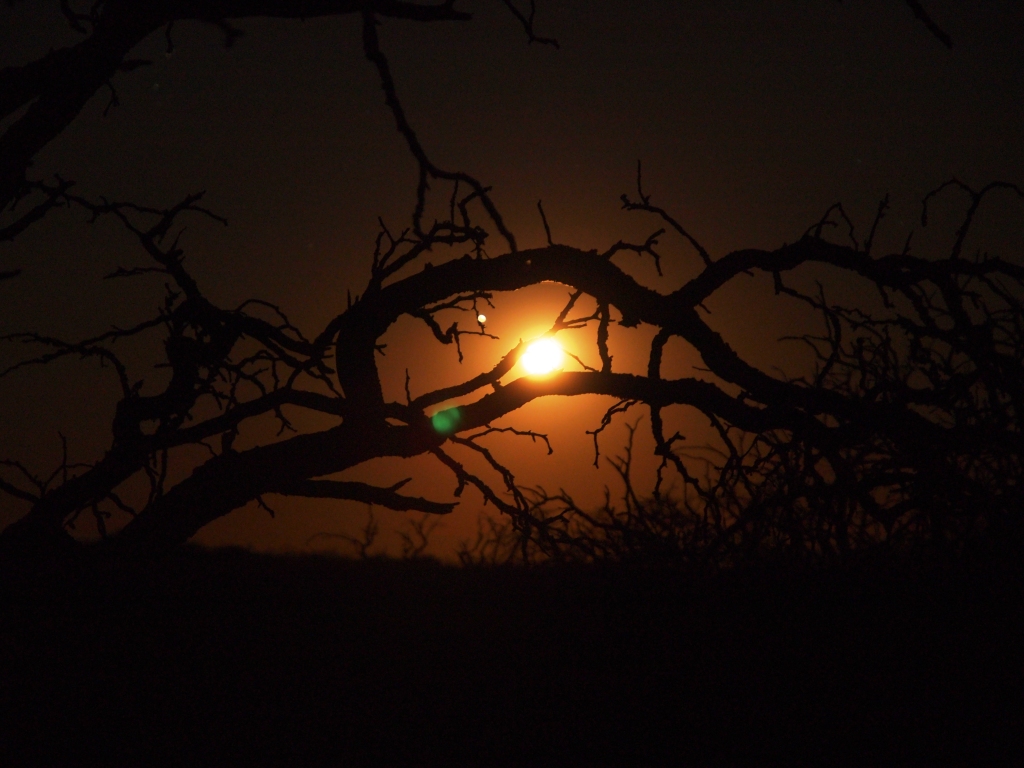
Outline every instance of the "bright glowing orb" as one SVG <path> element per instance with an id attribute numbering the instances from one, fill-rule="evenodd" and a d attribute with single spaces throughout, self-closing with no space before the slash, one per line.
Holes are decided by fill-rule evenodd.
<path id="1" fill-rule="evenodd" d="M 539 375 L 547 374 L 560 369 L 563 365 L 564 353 L 559 343 L 554 338 L 543 338 L 531 344 L 520 359 L 525 369 L 530 374 Z"/>
<path id="2" fill-rule="evenodd" d="M 486 315 L 482 314 L 478 314 L 477 318 L 477 322 L 482 325 L 482 324 L 486 323 L 487 318 Z"/>

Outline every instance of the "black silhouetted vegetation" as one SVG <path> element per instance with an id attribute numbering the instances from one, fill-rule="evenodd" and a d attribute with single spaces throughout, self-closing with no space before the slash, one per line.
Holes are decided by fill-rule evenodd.
<path id="1" fill-rule="evenodd" d="M 39 577 L 16 572 L 0 583 L 0 631 L 6 660 L 0 667 L 0 698 L 7 713 L 0 725 L 0 761 L 5 765 L 546 765 L 786 765 L 1014 764 L 1020 758 L 1022 609 L 1019 576 L 972 567 L 936 567 L 923 560 L 850 559 L 841 567 L 757 566 L 702 577 L 683 570 L 561 566 L 554 568 L 443 567 L 428 561 L 266 555 L 185 547 L 154 563 Z"/>
<path id="2" fill-rule="evenodd" d="M 881 251 L 876 244 L 889 201 L 883 200 L 863 239 L 839 204 L 784 246 L 710 254 L 695 233 L 645 193 L 640 169 L 622 208 L 654 219 L 649 238 L 596 251 L 555 243 L 539 203 L 548 245 L 521 250 L 483 182 L 434 165 L 406 118 L 376 33 L 378 17 L 447 22 L 469 18 L 455 4 L 386 0 L 107 0 L 82 13 L 60 3 L 82 43 L 0 73 L 0 117 L 12 120 L 0 143 L 0 241 L 13 239 L 60 207 L 122 224 L 137 240 L 142 259 L 110 276 L 125 281 L 156 279 L 168 285 L 164 304 L 144 323 L 69 342 L 29 331 L 6 337 L 33 350 L 1 375 L 71 357 L 101 362 L 120 389 L 108 450 L 93 463 L 64 462 L 45 477 L 12 457 L 0 462 L 0 490 L 24 503 L 26 514 L 0 534 L 0 563 L 0 577 L 0 765 L 747 765 L 1014 764 L 1024 712 L 1021 413 L 1024 402 L 1024 266 L 974 247 L 970 233 L 980 207 L 995 195 L 1022 196 L 1021 187 L 997 182 L 976 190 L 954 179 L 923 200 L 922 225 L 936 196 L 960 196 L 960 224 L 944 252 Z M 230 21 L 257 15 L 307 18 L 350 13 L 362 16 L 363 48 L 419 170 L 417 205 L 407 227 L 381 227 L 365 288 L 322 328 L 299 330 L 277 305 L 257 300 L 217 307 L 185 265 L 187 217 L 221 219 L 195 193 L 170 206 L 89 199 L 65 179 L 29 179 L 31 160 L 117 72 L 145 66 L 124 57 L 143 38 L 191 18 L 219 25 L 229 46 L 239 34 Z M 446 388 L 387 401 L 376 365 L 382 337 L 403 314 L 424 322 L 440 345 L 489 332 L 476 318 L 496 295 L 547 281 L 570 289 L 549 333 L 590 329 L 592 348 L 573 371 L 507 381 L 524 345 L 510 347 L 499 363 Z M 594 431 L 595 462 L 612 418 L 629 419 L 629 443 L 611 462 L 623 490 L 596 509 L 516 479 L 491 441 L 547 438 L 493 423 L 530 401 L 550 395 L 603 395 L 612 404 Z M 357 559 L 205 550 L 186 544 L 204 525 L 252 501 L 270 506 L 275 495 L 359 501 L 371 509 L 359 535 L 324 533 L 354 548 Z M 749 272 L 772 276 L 777 300 L 813 309 L 822 329 L 796 339 L 813 350 L 814 366 L 796 377 L 770 373 L 745 360 L 712 326 L 704 301 Z M 457 554 L 463 567 L 447 567 L 426 556 L 435 522 L 457 505 L 335 476 L 380 457 L 425 455 L 451 475 L 457 496 L 473 488 L 496 510 Z M 694 260 L 697 275 L 667 295 L 644 286 L 616 264 L 635 258 Z M 617 370 L 610 325 L 655 328 L 643 375 Z M 400 559 L 374 556 L 380 530 L 373 507 L 409 512 Z M 837 283 L 861 285 L 864 304 L 837 304 L 826 281 L 808 293 L 791 277 L 803 265 L 821 265 Z M 117 352 L 131 341 L 163 350 L 163 385 L 145 384 Z M 666 411 L 681 405 L 711 426 L 716 442 L 695 449 L 666 427 Z M 650 429 L 660 463 L 654 488 L 636 488 L 634 434 Z M 678 338 L 699 352 L 705 377 L 667 378 L 663 359 Z M 256 447 L 237 448 L 239 429 L 269 414 L 279 428 Z M 533 32 L 534 12 L 504 0 L 532 42 L 555 44 Z M 288 408 L 318 414 L 329 427 L 304 432 Z M 937 39 L 952 44 L 917 0 L 905 2 Z M 204 446 L 205 460 L 172 472 L 189 446 Z M 95 523 L 97 541 L 73 536 L 84 515 Z M 4 290 L 17 290 L 18 264 L 0 271 Z M 477 473 L 457 455 L 473 455 L 490 474 Z M 437 421 L 436 408 L 455 399 L 462 404 Z"/>
<path id="3" fill-rule="evenodd" d="M 195 193 L 166 208 L 81 197 L 67 181 L 27 182 L 23 173 L 32 156 L 115 71 L 142 64 L 123 59 L 135 41 L 180 19 L 197 18 L 222 25 L 228 45 L 235 38 L 227 19 L 250 14 L 295 15 L 295 4 L 237 3 L 218 8 L 181 3 L 99 3 L 86 15 L 67 11 L 68 21 L 87 36 L 80 45 L 3 74 L 8 112 L 36 99 L 3 137 L 5 198 L 17 217 L 2 230 L 11 239 L 58 204 L 85 211 L 91 220 L 114 217 L 137 239 L 144 260 L 110 275 L 128 281 L 156 276 L 168 284 L 165 302 L 150 320 L 73 342 L 24 331 L 6 338 L 43 349 L 5 372 L 70 356 L 96 359 L 109 367 L 121 390 L 106 455 L 91 464 L 63 465 L 46 478 L 7 458 L 0 488 L 28 505 L 27 513 L 0 535 L 4 553 L 153 553 L 179 547 L 209 522 L 271 494 L 357 500 L 394 509 L 446 514 L 455 505 L 330 476 L 380 457 L 430 454 L 453 475 L 457 495 L 471 485 L 512 523 L 522 558 L 596 559 L 670 550 L 682 557 L 728 562 L 771 549 L 829 555 L 881 544 L 921 541 L 954 549 L 980 538 L 1019 535 L 1022 400 L 1021 265 L 965 247 L 975 214 L 991 193 L 1022 194 L 1012 183 L 993 183 L 977 191 L 954 179 L 924 200 L 923 225 L 933 195 L 960 194 L 966 206 L 962 224 L 946 254 L 877 251 L 873 245 L 888 203 L 883 201 L 865 239 L 860 241 L 840 204 L 790 244 L 711 255 L 691 232 L 644 193 L 639 167 L 634 195 L 622 195 L 623 209 L 653 216 L 658 227 L 646 240 L 587 251 L 551 241 L 544 248 L 520 249 L 484 185 L 469 174 L 444 170 L 431 161 L 406 117 L 377 35 L 378 15 L 429 21 L 463 19 L 452 3 L 321 3 L 316 13 L 361 13 L 365 56 L 378 72 L 387 104 L 420 170 L 416 205 L 410 225 L 395 231 L 382 224 L 365 289 L 321 329 L 299 330 L 276 305 L 254 299 L 231 309 L 214 305 L 185 266 L 181 221 L 190 215 L 217 218 Z M 642 501 L 627 480 L 626 507 L 589 514 L 565 495 L 530 497 L 482 438 L 500 431 L 540 439 L 539 432 L 494 428 L 492 422 L 541 396 L 588 394 L 616 398 L 603 423 L 633 407 L 644 406 L 662 464 L 652 498 Z M 383 334 L 404 314 L 424 321 L 439 343 L 459 346 L 462 335 L 488 335 L 476 312 L 496 294 L 544 282 L 563 282 L 572 292 L 549 332 L 594 328 L 593 363 L 549 377 L 501 381 L 517 361 L 523 344 L 510 348 L 499 364 L 452 387 L 386 401 L 376 363 Z M 804 338 L 818 356 L 815 371 L 792 379 L 774 376 L 744 360 L 703 316 L 703 302 L 734 280 L 753 271 L 773 275 L 778 301 L 804 302 L 820 314 L 824 331 Z M 678 237 L 703 267 L 697 276 L 666 295 L 638 283 L 615 263 L 625 255 L 651 258 L 660 274 L 663 237 Z M 838 281 L 858 281 L 879 296 L 880 306 L 838 306 L 827 299 L 827 285 L 809 296 L 786 282 L 791 272 L 807 264 L 828 265 Z M 711 423 L 720 438 L 718 457 L 686 455 L 679 434 L 665 435 L 662 409 L 688 405 Z M 616 372 L 608 339 L 610 325 L 655 327 L 646 376 Z M 158 336 L 170 375 L 162 390 L 151 390 L 120 360 L 114 344 Z M 676 337 L 696 349 L 710 377 L 670 379 L 661 376 L 663 350 Z M 241 451 L 232 445 L 244 422 L 274 413 L 285 437 Z M 204 445 L 211 456 L 176 484 L 166 480 L 179 448 Z M 330 429 L 296 433 L 283 409 L 302 409 L 337 421 Z M 477 453 L 493 470 L 497 484 L 471 471 L 447 450 L 448 444 Z M 68 531 L 82 514 L 93 516 L 101 540 L 83 544 Z M 428 414 L 453 398 L 470 398 L 440 427 Z M 673 471 L 682 482 L 681 496 L 662 496 L 662 475 Z M 533 33 L 533 19 L 516 12 L 531 40 L 554 44 Z M 432 194 L 444 197 L 443 214 L 427 216 Z M 14 205 L 41 193 L 42 199 L 22 215 Z"/>

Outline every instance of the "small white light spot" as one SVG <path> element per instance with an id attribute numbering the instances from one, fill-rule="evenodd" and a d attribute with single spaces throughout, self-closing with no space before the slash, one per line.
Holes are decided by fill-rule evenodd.
<path id="1" fill-rule="evenodd" d="M 479 313 L 477 317 L 477 322 L 482 325 L 482 324 L 486 323 L 487 319 L 486 315 L 483 314 L 483 313 Z"/>

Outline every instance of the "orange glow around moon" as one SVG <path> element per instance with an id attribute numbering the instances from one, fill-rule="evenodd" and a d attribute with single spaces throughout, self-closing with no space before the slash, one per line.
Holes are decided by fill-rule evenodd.
<path id="1" fill-rule="evenodd" d="M 564 355 L 562 348 L 554 338 L 543 338 L 531 344 L 520 359 L 526 371 L 533 375 L 544 375 L 560 369 L 563 365 Z"/>

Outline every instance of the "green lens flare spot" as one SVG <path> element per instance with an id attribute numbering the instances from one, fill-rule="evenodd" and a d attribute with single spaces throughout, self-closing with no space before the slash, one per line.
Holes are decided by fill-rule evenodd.
<path id="1" fill-rule="evenodd" d="M 449 434 L 455 431 L 461 419 L 461 413 L 459 407 L 454 407 L 434 414 L 431 418 L 432 424 L 435 430 L 441 434 Z"/>

